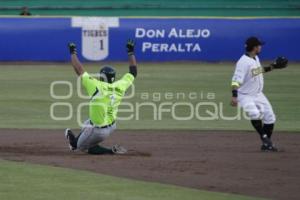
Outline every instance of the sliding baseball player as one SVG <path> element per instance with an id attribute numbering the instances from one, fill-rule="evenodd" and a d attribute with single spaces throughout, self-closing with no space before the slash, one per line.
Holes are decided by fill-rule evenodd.
<path id="1" fill-rule="evenodd" d="M 90 154 L 123 154 L 127 152 L 127 150 L 119 145 L 115 145 L 111 148 L 103 147 L 98 144 L 104 141 L 116 128 L 116 121 L 118 108 L 125 93 L 125 92 L 132 84 L 137 75 L 137 65 L 134 53 L 134 43 L 131 39 L 126 45 L 129 62 L 129 72 L 124 75 L 120 80 L 115 81 L 116 72 L 112 67 L 108 66 L 101 68 L 100 73 L 100 78 L 98 79 L 91 76 L 84 69 L 77 57 L 76 45 L 73 43 L 68 44 L 71 56 L 71 62 L 76 74 L 81 78 L 82 84 L 90 98 L 89 109 L 89 118 L 85 121 L 83 126 L 79 135 L 76 137 L 70 129 L 65 129 L 65 136 L 68 142 L 70 149 L 73 150 L 79 149 Z"/>

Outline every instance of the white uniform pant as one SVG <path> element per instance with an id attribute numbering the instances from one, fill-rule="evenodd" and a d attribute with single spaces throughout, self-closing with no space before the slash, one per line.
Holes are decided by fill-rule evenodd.
<path id="1" fill-rule="evenodd" d="M 270 103 L 266 97 L 263 93 L 259 93 L 254 95 L 246 95 L 238 93 L 238 102 L 239 104 L 247 114 L 250 118 L 252 120 L 257 120 L 261 119 L 262 120 L 264 124 L 271 124 L 275 123 L 276 119 L 274 112 Z"/>
<path id="2" fill-rule="evenodd" d="M 105 128 L 102 128 L 94 126 L 90 124 L 90 120 L 89 119 L 85 121 L 82 128 L 81 133 L 78 139 L 77 146 L 77 148 L 83 151 L 87 150 L 92 147 L 103 141 L 116 129 L 116 125 L 115 123 L 112 125 Z"/>

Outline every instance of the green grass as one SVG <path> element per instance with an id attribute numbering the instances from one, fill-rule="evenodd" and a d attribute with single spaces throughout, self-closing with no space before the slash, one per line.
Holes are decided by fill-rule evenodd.
<path id="1" fill-rule="evenodd" d="M 143 63 L 139 65 L 139 70 L 137 79 L 135 83 L 136 92 L 134 98 L 123 101 L 134 103 L 134 107 L 138 104 L 145 103 L 145 92 L 151 93 L 146 102 L 154 102 L 157 107 L 164 102 L 171 104 L 163 107 L 165 109 L 171 109 L 173 104 L 177 102 L 191 102 L 194 106 L 200 102 L 215 102 L 217 106 L 216 110 L 211 106 L 201 106 L 199 113 L 203 116 L 210 117 L 206 112 L 207 108 L 210 112 L 216 112 L 218 116 L 213 120 L 198 120 L 195 116 L 192 120 L 178 121 L 173 119 L 170 113 L 166 112 L 162 112 L 162 120 L 153 120 L 153 110 L 146 106 L 141 107 L 138 121 L 135 119 L 128 121 L 118 120 L 118 129 L 177 129 L 212 130 L 253 130 L 247 120 L 222 120 L 218 111 L 223 110 L 225 116 L 233 116 L 237 109 L 228 106 L 231 97 L 230 86 L 230 81 L 233 70 L 234 63 L 189 63 L 181 62 L 177 63 Z M 0 119 L 0 128 L 60 128 L 69 127 L 73 128 L 78 127 L 77 120 L 77 104 L 88 101 L 78 98 L 75 91 L 71 99 L 65 100 L 56 100 L 50 97 L 50 88 L 51 82 L 58 80 L 70 81 L 73 85 L 74 92 L 76 89 L 76 76 L 69 64 L 33 65 L 16 65 L 2 64 L 1 69 L 0 78 L 1 82 L 0 87 L 1 94 L 0 99 L 0 108 L 1 112 Z M 291 64 L 287 69 L 275 71 L 265 75 L 265 92 L 272 104 L 277 116 L 276 130 L 296 131 L 300 131 L 300 125 L 299 121 L 300 117 L 300 96 L 299 92 L 300 83 L 299 79 L 300 75 L 300 64 Z M 73 112 L 73 116 L 70 120 L 60 121 L 52 120 L 50 116 L 50 105 L 55 102 L 64 102 L 72 104 Z M 167 92 L 174 94 L 183 92 L 187 95 L 191 92 L 197 92 L 197 99 L 192 99 L 179 97 L 168 100 L 162 97 L 159 101 L 155 98 L 158 94 L 163 95 Z M 129 69 L 126 63 L 112 63 L 115 67 L 118 73 L 118 78 Z M 185 116 L 189 115 L 188 108 L 182 106 L 175 109 L 176 116 Z M 100 64 L 85 64 L 87 72 L 98 72 Z M 54 93 L 63 95 L 68 93 L 68 88 L 65 86 L 57 86 Z M 60 116 L 66 116 L 67 114 L 65 107 L 55 108 L 55 115 Z M 84 107 L 81 117 L 83 119 L 87 118 L 87 107 Z M 215 93 L 215 99 L 211 100 L 207 100 L 208 93 Z M 123 113 L 119 113 L 121 117 L 128 116 Z"/>
<path id="2" fill-rule="evenodd" d="M 64 199 L 83 200 L 81 199 L 91 200 L 95 199 L 124 200 L 180 200 L 184 199 L 193 200 L 249 200 L 259 199 L 244 196 L 221 193 L 209 192 L 199 190 L 161 184 L 136 181 L 97 174 L 89 172 L 52 167 L 28 164 L 4 161 L 0 161 L 0 199 L 7 200 L 11 199 L 16 200 L 34 200 L 38 199 L 49 200 L 58 199 L 56 200 Z"/>

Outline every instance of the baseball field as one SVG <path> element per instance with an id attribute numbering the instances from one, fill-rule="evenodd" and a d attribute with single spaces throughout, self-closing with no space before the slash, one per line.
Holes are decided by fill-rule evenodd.
<path id="1" fill-rule="evenodd" d="M 265 75 L 265 92 L 272 104 L 277 117 L 276 130 L 274 134 L 274 143 L 282 150 L 277 153 L 260 153 L 260 143 L 257 135 L 241 112 L 229 105 L 231 96 L 230 81 L 234 67 L 234 63 L 221 63 L 178 62 L 174 63 L 139 63 L 139 72 L 132 91 L 133 95 L 124 100 L 124 104 L 120 108 L 120 118 L 117 123 L 118 129 L 112 136 L 105 141 L 104 145 L 120 144 L 129 150 L 128 154 L 112 156 L 93 156 L 77 152 L 70 152 L 64 137 L 64 129 L 68 127 L 79 133 L 79 125 L 88 115 L 88 107 L 83 103 L 89 100 L 81 98 L 76 77 L 69 63 L 1 63 L 0 83 L 0 121 L 0 199 L 93 199 L 134 200 L 159 199 L 163 200 L 184 199 L 218 200 L 282 199 L 297 200 L 300 195 L 300 122 L 300 96 L 299 92 L 300 63 L 291 63 L 287 69 L 274 71 Z M 115 67 L 118 79 L 129 69 L 126 63 L 108 63 Z M 97 73 L 102 63 L 85 63 L 85 69 L 91 73 Z"/>

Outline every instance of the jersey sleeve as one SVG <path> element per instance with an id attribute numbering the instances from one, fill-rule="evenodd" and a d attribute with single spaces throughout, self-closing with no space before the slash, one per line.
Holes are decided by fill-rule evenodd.
<path id="1" fill-rule="evenodd" d="M 244 83 L 244 81 L 248 68 L 248 66 L 243 64 L 244 63 L 238 62 L 236 65 L 235 71 L 233 76 L 232 79 L 232 86 L 238 86 L 238 87 Z"/>
<path id="2" fill-rule="evenodd" d="M 89 96 L 92 96 L 95 92 L 97 89 L 96 85 L 97 81 L 86 72 L 84 72 L 81 76 L 81 78 L 82 84 Z"/>
<path id="3" fill-rule="evenodd" d="M 130 73 L 126 73 L 122 78 L 114 83 L 115 87 L 119 89 L 123 92 L 124 92 L 132 85 L 134 80 L 134 76 Z"/>

